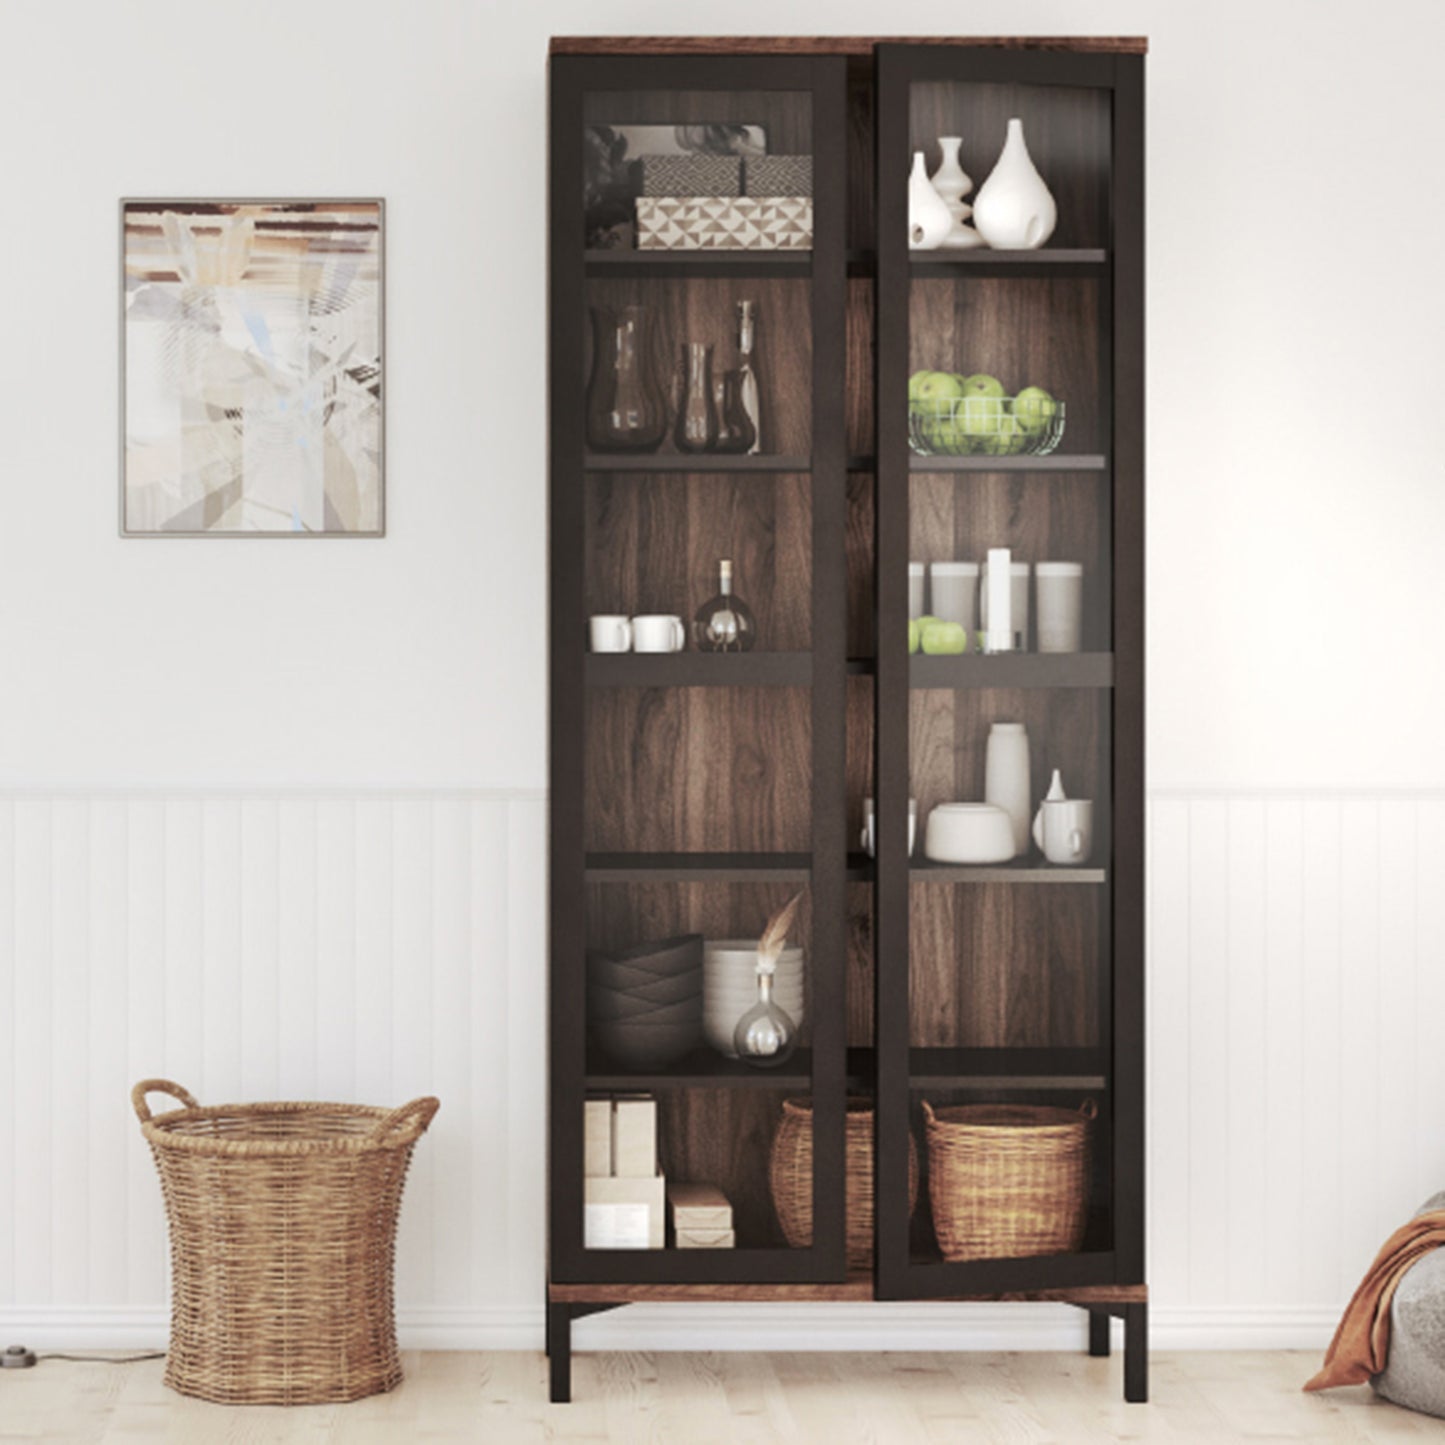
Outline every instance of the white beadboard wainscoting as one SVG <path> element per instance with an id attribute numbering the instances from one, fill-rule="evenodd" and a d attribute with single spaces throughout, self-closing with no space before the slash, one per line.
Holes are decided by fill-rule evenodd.
<path id="1" fill-rule="evenodd" d="M 538 792 L 421 794 L 8 795 L 0 798 L 0 1135 L 0 1335 L 48 1347 L 165 1342 L 164 1230 L 158 1183 L 127 1098 L 137 1078 L 169 1075 L 205 1101 L 315 1097 L 391 1104 L 434 1091 L 444 1107 L 416 1155 L 404 1208 L 397 1270 L 403 1342 L 419 1347 L 538 1347 L 542 1338 L 546 801 Z M 1381 1239 L 1445 1178 L 1445 796 L 1203 794 L 1159 791 L 1150 801 L 1150 1267 L 1155 1341 L 1162 1346 L 1319 1346 Z M 578 1347 L 1053 1347 L 1080 1343 L 1081 1318 L 1061 1308 L 884 1305 L 635 1308 L 578 1325 Z"/>

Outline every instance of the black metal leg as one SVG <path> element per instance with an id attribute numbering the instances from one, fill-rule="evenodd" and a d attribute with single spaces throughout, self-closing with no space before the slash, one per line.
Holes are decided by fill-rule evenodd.
<path id="1" fill-rule="evenodd" d="M 1111 1316 L 1107 1310 L 1089 1310 L 1089 1324 L 1088 1343 L 1090 1356 L 1108 1358 L 1111 1352 Z"/>
<path id="2" fill-rule="evenodd" d="M 1124 1355 L 1124 1397 L 1128 1403 L 1145 1403 L 1148 1399 L 1148 1305 L 1141 1303 L 1126 1305 L 1124 1309 L 1125 1340 Z"/>
<path id="3" fill-rule="evenodd" d="M 550 1399 L 552 1403 L 571 1403 L 571 1306 L 567 1303 L 548 1302 L 547 1311 L 547 1347 L 550 1377 Z"/>

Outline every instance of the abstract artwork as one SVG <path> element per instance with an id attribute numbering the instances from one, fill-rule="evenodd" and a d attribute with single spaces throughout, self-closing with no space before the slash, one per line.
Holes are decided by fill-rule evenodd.
<path id="1" fill-rule="evenodd" d="M 381 536 L 384 531 L 382 370 L 383 204 L 380 200 L 314 201 L 228 201 L 130 200 L 123 202 L 123 431 L 122 531 L 124 535 Z"/>

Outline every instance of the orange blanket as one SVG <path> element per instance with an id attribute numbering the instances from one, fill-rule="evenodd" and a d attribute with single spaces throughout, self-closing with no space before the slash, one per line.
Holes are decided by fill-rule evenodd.
<path id="1" fill-rule="evenodd" d="M 1307 1392 L 1362 1383 L 1384 1370 L 1388 1356 L 1391 1301 L 1403 1275 L 1420 1257 L 1445 1244 L 1445 1209 L 1423 1213 L 1393 1233 L 1386 1241 L 1349 1303 L 1327 1351 L 1322 1369 L 1303 1387 Z"/>

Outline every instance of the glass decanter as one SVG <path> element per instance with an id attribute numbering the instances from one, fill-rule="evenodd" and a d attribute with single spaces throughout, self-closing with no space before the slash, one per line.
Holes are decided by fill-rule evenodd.
<path id="1" fill-rule="evenodd" d="M 666 434 L 668 413 L 664 391 L 654 372 L 651 339 L 651 314 L 646 306 L 592 307 L 593 361 L 586 402 L 586 436 L 589 449 L 602 452 L 655 452 Z"/>
<path id="2" fill-rule="evenodd" d="M 675 428 L 675 442 L 680 452 L 703 452 L 713 449 L 718 437 L 718 419 L 714 404 L 712 381 L 712 346 L 694 342 L 686 345 L 686 376 Z"/>
<path id="3" fill-rule="evenodd" d="M 744 652 L 752 649 L 757 639 L 756 624 L 751 610 L 744 601 L 733 593 L 731 560 L 723 559 L 719 565 L 720 581 L 719 592 L 702 605 L 695 614 L 693 633 L 695 647 L 701 652 Z"/>
<path id="4" fill-rule="evenodd" d="M 744 404 L 743 393 L 744 372 L 740 369 L 726 371 L 715 387 L 718 419 L 717 451 L 725 453 L 748 453 L 752 448 L 757 437 L 753 423 Z"/>
<path id="5" fill-rule="evenodd" d="M 760 957 L 757 966 L 758 1002 L 741 1017 L 734 1032 L 734 1046 L 740 1059 L 754 1068 L 775 1068 L 787 1061 L 796 1049 L 798 1041 L 798 1030 L 790 1016 L 772 1000 L 772 988 L 775 960 Z"/>

